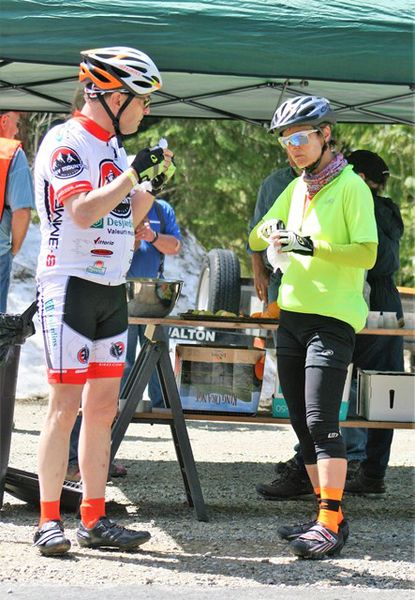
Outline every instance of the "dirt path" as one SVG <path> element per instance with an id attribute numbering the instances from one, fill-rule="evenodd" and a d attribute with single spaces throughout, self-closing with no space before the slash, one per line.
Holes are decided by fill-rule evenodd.
<path id="1" fill-rule="evenodd" d="M 61 559 L 48 559 L 41 556 L 30 546 L 37 515 L 31 507 L 6 493 L 0 523 L 1 582 L 12 585 L 37 583 L 86 586 L 138 584 L 211 588 L 237 588 L 256 587 L 260 589 L 293 587 L 369 590 L 410 590 L 413 582 L 413 498 L 414 434 L 410 431 L 396 431 L 387 479 L 387 493 L 383 499 L 348 497 L 344 503 L 351 522 L 351 536 L 340 558 L 318 562 L 300 561 L 291 556 L 275 533 L 278 525 L 308 518 L 313 510 L 313 501 L 265 502 L 256 496 L 254 483 L 272 478 L 274 462 L 290 458 L 295 439 L 290 427 L 273 425 L 241 425 L 195 422 L 187 425 L 210 518 L 208 523 L 198 522 L 186 504 L 184 490 L 170 434 L 170 428 L 162 425 L 131 424 L 116 458 L 128 467 L 128 476 L 108 485 L 108 513 L 124 524 L 149 529 L 154 537 L 138 554 L 127 554 L 80 549 L 74 540 L 77 522 L 73 514 L 65 514 L 66 530 L 74 543 L 72 555 Z M 46 405 L 32 402 L 18 402 L 16 407 L 10 466 L 31 471 L 35 470 L 38 436 Z"/>

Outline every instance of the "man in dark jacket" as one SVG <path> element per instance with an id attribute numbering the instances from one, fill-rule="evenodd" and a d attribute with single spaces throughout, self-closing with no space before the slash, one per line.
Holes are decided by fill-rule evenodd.
<path id="1" fill-rule="evenodd" d="M 396 313 L 398 319 L 403 316 L 401 300 L 394 281 L 394 273 L 400 269 L 399 246 L 404 227 L 398 206 L 390 199 L 379 195 L 384 188 L 389 176 L 389 169 L 381 157 L 371 151 L 359 150 L 350 154 L 347 159 L 354 169 L 366 182 L 372 191 L 379 241 L 377 261 L 372 269 L 368 272 L 367 281 L 370 286 L 370 310 Z M 347 447 L 349 464 L 355 461 L 358 468 L 353 477 L 346 482 L 345 492 L 360 494 L 381 494 L 385 492 L 384 478 L 389 459 L 393 433 L 393 429 L 342 428 L 342 433 Z M 371 336 L 357 336 L 353 362 L 355 366 L 367 370 L 392 371 L 404 371 L 403 350 L 403 336 Z M 352 390 L 349 409 L 349 416 L 354 416 L 356 395 Z"/>

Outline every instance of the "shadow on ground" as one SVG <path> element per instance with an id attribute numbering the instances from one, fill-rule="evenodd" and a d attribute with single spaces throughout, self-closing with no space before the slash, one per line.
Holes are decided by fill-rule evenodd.
<path id="1" fill-rule="evenodd" d="M 344 503 L 346 515 L 350 518 L 351 534 L 341 558 L 315 562 L 298 560 L 291 555 L 285 542 L 279 540 L 276 530 L 279 525 L 308 520 L 313 513 L 314 500 L 266 502 L 255 494 L 255 483 L 269 479 L 273 473 L 273 465 L 269 463 L 240 462 L 232 463 L 204 463 L 199 461 L 197 467 L 210 521 L 206 523 L 197 521 L 193 509 L 188 506 L 179 467 L 176 461 L 122 461 L 128 468 L 127 478 L 114 480 L 109 486 L 107 498 L 111 498 L 111 487 L 118 487 L 125 497 L 124 503 L 108 502 L 108 514 L 121 521 L 132 519 L 136 522 L 150 522 L 169 536 L 171 543 L 170 551 L 144 550 L 135 554 L 123 555 L 111 552 L 100 552 L 99 560 L 171 569 L 173 573 L 182 572 L 208 575 L 221 573 L 259 583 L 297 585 L 330 584 L 333 588 L 353 585 L 381 589 L 411 589 L 410 582 L 394 576 L 393 562 L 408 562 L 408 570 L 413 557 L 413 548 L 410 535 L 413 512 L 411 493 L 413 469 L 406 467 L 391 467 L 388 472 L 388 492 L 384 497 L 376 499 L 353 496 L 347 496 Z M 0 518 L 4 523 L 25 524 L 36 515 L 32 508 L 24 504 L 6 504 Z M 385 561 L 384 575 L 380 578 L 371 573 L 370 565 L 371 561 Z M 399 497 L 399 511 L 394 500 L 394 482 L 405 483 L 405 493 Z M 75 550 L 71 557 L 64 560 L 78 560 L 77 554 L 96 556 L 97 550 Z M 65 515 L 66 526 L 76 528 L 76 515 Z M 221 529 L 220 543 L 216 534 Z M 188 527 L 183 527 L 183 521 L 187 521 Z"/>

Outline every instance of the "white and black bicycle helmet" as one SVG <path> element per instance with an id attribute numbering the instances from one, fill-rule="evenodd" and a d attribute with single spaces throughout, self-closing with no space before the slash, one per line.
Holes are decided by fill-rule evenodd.
<path id="1" fill-rule="evenodd" d="M 85 89 L 86 94 L 92 99 L 97 98 L 112 121 L 120 147 L 122 144 L 122 134 L 120 130 L 120 118 L 122 113 L 136 96 L 147 96 L 161 88 L 162 82 L 160 72 L 150 57 L 141 51 L 131 48 L 122 46 L 87 50 L 81 52 L 82 60 L 80 64 L 79 80 L 86 84 Z M 128 98 L 116 115 L 112 113 L 106 101 L 106 93 L 118 92 L 128 94 Z"/>
<path id="2" fill-rule="evenodd" d="M 329 103 L 324 97 L 310 96 L 300 96 L 289 99 L 279 106 L 274 114 L 268 131 L 274 133 L 277 129 L 280 136 L 286 128 L 297 125 L 309 125 L 317 127 L 324 123 L 332 124 L 336 123 L 336 116 Z"/>
<path id="3" fill-rule="evenodd" d="M 149 94 L 160 89 L 162 84 L 160 72 L 150 57 L 141 51 L 131 48 L 122 46 L 87 50 L 81 52 L 82 60 L 80 66 L 79 81 L 87 83 L 87 87 L 99 93 L 105 93 L 117 91 L 129 93 L 140 96 Z"/>

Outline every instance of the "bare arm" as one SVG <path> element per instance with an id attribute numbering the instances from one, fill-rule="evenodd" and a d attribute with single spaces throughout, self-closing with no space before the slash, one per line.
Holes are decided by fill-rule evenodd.
<path id="1" fill-rule="evenodd" d="M 181 242 L 174 236 L 170 234 L 166 234 L 158 233 L 158 235 L 152 230 L 148 221 L 145 221 L 143 224 L 138 226 L 135 231 L 135 237 L 137 244 L 142 240 L 153 244 L 156 249 L 163 254 L 170 255 L 178 254 L 181 248 Z"/>
<path id="2" fill-rule="evenodd" d="M 30 223 L 31 213 L 31 208 L 22 208 L 16 210 L 12 213 L 11 226 L 11 250 L 13 257 L 17 254 L 20 249 L 22 245 L 28 229 Z"/>
<path id="3" fill-rule="evenodd" d="M 178 254 L 181 248 L 181 242 L 176 237 L 172 235 L 164 234 L 159 233 L 157 240 L 153 244 L 160 252 L 166 255 L 173 255 Z"/>
<path id="4" fill-rule="evenodd" d="M 259 299 L 266 303 L 268 302 L 267 293 L 269 282 L 270 275 L 263 262 L 262 254 L 258 252 L 253 252 L 251 256 L 255 290 Z"/>
<path id="5" fill-rule="evenodd" d="M 78 226 L 85 229 L 89 227 L 116 207 L 131 191 L 134 185 L 126 171 L 111 182 L 102 187 L 98 188 L 86 193 L 72 196 L 65 201 L 65 207 L 71 217 Z M 150 193 L 137 190 L 132 197 L 132 205 L 134 221 L 140 222 L 151 208 L 154 201 L 154 196 Z"/>

